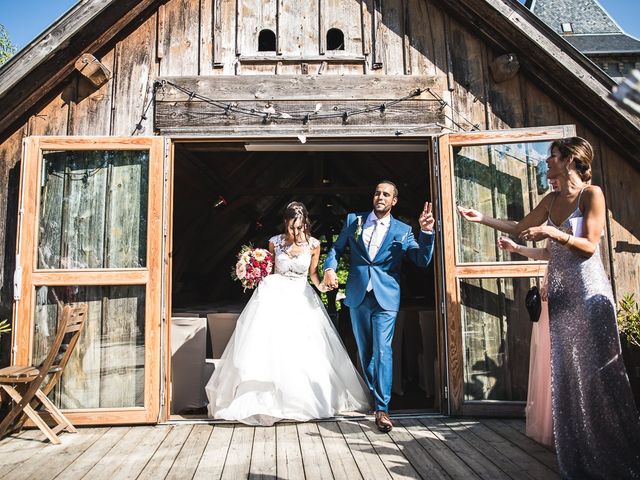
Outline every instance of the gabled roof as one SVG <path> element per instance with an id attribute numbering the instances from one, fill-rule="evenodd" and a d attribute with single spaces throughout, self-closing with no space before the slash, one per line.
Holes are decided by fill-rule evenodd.
<path id="1" fill-rule="evenodd" d="M 620 53 L 625 54 L 640 53 L 640 41 L 625 32 L 597 0 L 532 0 L 527 3 L 532 12 L 568 42 L 585 54 L 613 54 Z M 562 29 L 562 23 L 571 24 L 572 32 L 567 34 Z"/>
<path id="2" fill-rule="evenodd" d="M 562 37 L 578 50 L 587 55 L 622 54 L 629 55 L 640 54 L 640 40 L 625 34 L 598 34 L 590 35 L 583 34 L 579 35 L 567 35 Z"/>
<path id="3" fill-rule="evenodd" d="M 562 34 L 561 23 L 571 22 L 575 34 L 623 33 L 622 29 L 602 6 L 597 0 L 533 0 L 530 4 L 531 11 L 554 30 L 558 33 Z"/>
<path id="4" fill-rule="evenodd" d="M 516 53 L 523 68 L 544 89 L 579 115 L 581 120 L 629 155 L 630 160 L 640 166 L 640 160 L 636 154 L 640 149 L 640 118 L 630 114 L 609 99 L 609 94 L 615 83 L 588 59 L 566 42 L 527 8 L 516 0 L 437 0 L 449 12 L 467 25 L 497 51 Z M 83 52 L 94 53 L 105 46 L 131 22 L 142 18 L 167 0 L 80 0 L 78 4 L 0 69 L 0 139 L 11 133 L 7 130 L 20 124 L 34 107 L 73 72 L 75 62 Z"/>

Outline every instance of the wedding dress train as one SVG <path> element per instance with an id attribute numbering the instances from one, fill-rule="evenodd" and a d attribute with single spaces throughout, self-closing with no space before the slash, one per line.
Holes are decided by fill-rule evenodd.
<path id="1" fill-rule="evenodd" d="M 266 277 L 258 286 L 239 318 L 234 332 L 221 358 L 220 365 L 213 374 L 206 387 L 209 416 L 213 418 L 231 420 L 253 425 L 270 425 L 282 419 L 301 421 L 331 417 L 341 412 L 368 410 L 369 396 L 319 298 L 306 279 L 313 249 L 318 241 L 312 238 L 307 248 L 293 258 L 288 255 L 283 235 L 271 238 L 275 248 L 275 273 Z"/>

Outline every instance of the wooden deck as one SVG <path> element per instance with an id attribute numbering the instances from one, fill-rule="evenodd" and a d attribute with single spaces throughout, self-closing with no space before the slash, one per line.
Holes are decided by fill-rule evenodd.
<path id="1" fill-rule="evenodd" d="M 433 417 L 395 419 L 396 426 L 390 434 L 379 433 L 370 419 L 358 421 L 291 423 L 259 428 L 229 424 L 185 424 L 126 427 L 81 428 L 77 434 L 62 434 L 62 444 L 57 446 L 44 442 L 42 432 L 29 430 L 0 441 L 0 478 L 40 480 L 51 479 L 191 479 L 239 479 L 243 478 L 284 479 L 382 479 L 386 478 L 461 479 L 560 479 L 554 453 L 526 437 L 523 420 L 475 419 L 457 419 Z"/>

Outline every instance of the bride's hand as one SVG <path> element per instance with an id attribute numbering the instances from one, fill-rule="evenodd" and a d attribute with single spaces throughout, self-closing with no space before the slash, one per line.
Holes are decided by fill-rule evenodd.
<path id="1" fill-rule="evenodd" d="M 484 214 L 474 209 L 462 207 L 463 206 L 456 206 L 459 213 L 465 220 L 476 223 L 481 223 L 484 219 Z"/>

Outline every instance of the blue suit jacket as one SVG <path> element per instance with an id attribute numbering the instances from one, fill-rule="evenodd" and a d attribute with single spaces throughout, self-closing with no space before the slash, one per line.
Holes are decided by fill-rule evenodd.
<path id="1" fill-rule="evenodd" d="M 350 247 L 350 264 L 345 303 L 348 307 L 357 307 L 363 301 L 370 278 L 374 293 L 378 302 L 384 310 L 398 311 L 400 303 L 400 274 L 403 256 L 406 254 L 418 266 L 426 268 L 432 259 L 434 235 L 421 232 L 416 242 L 410 226 L 391 217 L 388 231 L 375 257 L 370 259 L 362 237 L 362 232 L 356 235 L 358 228 L 358 216 L 363 227 L 370 212 L 349 214 L 337 239 L 328 253 L 323 269 L 337 269 L 338 261 L 348 243 Z"/>

